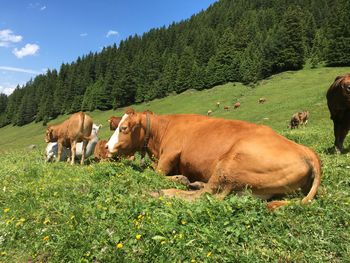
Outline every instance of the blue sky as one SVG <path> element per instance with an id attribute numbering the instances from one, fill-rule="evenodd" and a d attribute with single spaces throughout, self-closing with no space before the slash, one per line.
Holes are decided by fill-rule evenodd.
<path id="1" fill-rule="evenodd" d="M 44 72 L 48 69 L 59 68 L 63 62 L 72 62 L 79 56 L 91 52 L 100 51 L 102 47 L 117 43 L 131 35 L 144 33 L 152 28 L 170 25 L 173 21 L 178 22 L 189 17 L 194 14 L 204 10 L 217 0 L 121 0 L 64 0 L 56 1 L 52 0 L 40 1 L 12 0 L 1 0 L 0 5 L 0 92 L 10 94 L 17 84 L 23 85 L 36 75 Z"/>

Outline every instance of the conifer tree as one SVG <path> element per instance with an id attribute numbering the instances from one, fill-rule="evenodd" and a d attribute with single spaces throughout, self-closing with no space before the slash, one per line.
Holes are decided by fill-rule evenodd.
<path id="1" fill-rule="evenodd" d="M 193 87 L 193 80 L 191 79 L 194 60 L 194 55 L 193 51 L 191 47 L 185 47 L 184 51 L 179 60 L 179 64 L 177 73 L 176 86 L 176 92 L 179 93 L 185 91 L 185 90 Z"/>
<path id="2" fill-rule="evenodd" d="M 333 5 L 332 13 L 328 21 L 327 30 L 327 47 L 325 51 L 325 56 L 327 66 L 345 66 L 350 65 L 350 18 L 349 14 L 350 10 L 350 2 L 346 0 L 339 0 L 337 5 Z"/>

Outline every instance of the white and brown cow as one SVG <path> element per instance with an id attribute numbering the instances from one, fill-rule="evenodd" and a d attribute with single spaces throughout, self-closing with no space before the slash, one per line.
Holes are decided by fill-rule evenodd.
<path id="1" fill-rule="evenodd" d="M 180 174 L 188 178 L 191 183 L 199 182 L 205 186 L 201 189 L 196 191 L 187 191 L 176 189 L 168 189 L 160 192 L 166 196 L 174 196 L 193 201 L 203 193 L 207 192 L 222 198 L 233 192 L 241 192 L 247 187 L 251 189 L 254 195 L 264 199 L 269 199 L 275 196 L 286 194 L 301 189 L 306 196 L 301 203 L 306 205 L 315 195 L 320 183 L 321 174 L 320 161 L 317 155 L 310 149 L 287 139 L 275 132 L 269 127 L 242 121 L 211 118 L 206 116 L 190 114 L 166 115 L 153 115 L 145 113 L 137 113 L 130 109 L 123 117 L 117 129 L 107 144 L 109 151 L 113 154 L 120 154 L 130 155 L 145 148 L 150 156 L 154 156 L 158 161 L 156 169 L 163 174 L 168 175 Z M 273 201 L 267 206 L 271 209 L 287 204 L 289 201 Z"/>
<path id="2" fill-rule="evenodd" d="M 292 129 L 297 128 L 299 128 L 299 126 L 306 126 L 308 122 L 310 114 L 309 115 L 309 111 L 299 111 L 301 112 L 297 112 L 292 115 L 289 126 L 288 127 Z"/>
<path id="3" fill-rule="evenodd" d="M 60 124 L 48 126 L 46 131 L 45 140 L 48 143 L 53 142 L 57 142 L 58 144 L 57 161 L 60 161 L 63 147 L 71 148 L 71 164 L 75 164 L 74 163 L 76 152 L 76 144 L 83 141 L 82 150 L 81 164 L 84 163 L 86 148 L 89 140 L 91 139 L 90 136 L 92 130 L 93 122 L 91 117 L 82 112 L 79 112 L 71 115 L 71 117 Z"/>

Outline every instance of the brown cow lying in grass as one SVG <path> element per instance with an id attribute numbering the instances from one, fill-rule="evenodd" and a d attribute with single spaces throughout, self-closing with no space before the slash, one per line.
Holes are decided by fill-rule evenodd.
<path id="1" fill-rule="evenodd" d="M 327 103 L 331 116 L 334 126 L 334 135 L 335 139 L 334 144 L 336 152 L 339 153 L 343 152 L 343 143 L 347 134 L 350 129 L 350 74 L 347 74 L 343 76 L 338 76 L 330 87 L 327 92 Z"/>
<path id="2" fill-rule="evenodd" d="M 82 150 L 81 164 L 85 163 L 84 162 L 86 149 L 87 144 L 90 139 L 90 135 L 92 130 L 93 122 L 91 117 L 82 112 L 79 112 L 74 114 L 68 119 L 62 123 L 57 125 L 51 125 L 47 127 L 45 139 L 46 143 L 53 142 L 57 142 L 58 146 L 57 161 L 60 161 L 61 159 L 62 150 L 63 146 L 71 149 L 71 164 L 75 164 L 74 163 L 76 152 L 76 144 L 83 141 Z"/>
<path id="3" fill-rule="evenodd" d="M 166 175 L 182 174 L 192 183 L 205 185 L 202 189 L 195 191 L 187 191 L 176 189 L 169 189 L 160 191 L 163 195 L 171 197 L 175 196 L 188 200 L 194 200 L 198 198 L 204 193 L 210 193 L 222 198 L 233 192 L 241 192 L 248 186 L 254 195 L 263 199 L 269 199 L 273 197 L 293 192 L 301 188 L 306 197 L 301 201 L 302 205 L 308 203 L 315 195 L 320 183 L 321 174 L 320 161 L 317 155 L 310 149 L 287 139 L 266 126 L 241 121 L 210 118 L 206 116 L 190 114 L 174 115 L 154 115 L 139 113 L 129 110 L 123 117 L 118 129 L 113 135 L 108 143 L 108 149 L 113 154 L 124 154 L 129 155 L 146 148 L 149 155 L 158 159 L 157 170 Z M 288 201 L 274 201 L 269 203 L 268 207 L 272 209 L 288 203 Z"/>

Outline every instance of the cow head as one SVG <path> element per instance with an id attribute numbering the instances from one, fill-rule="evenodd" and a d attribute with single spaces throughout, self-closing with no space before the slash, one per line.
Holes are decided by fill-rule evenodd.
<path id="1" fill-rule="evenodd" d="M 99 131 L 102 127 L 102 124 L 98 125 L 94 123 L 93 122 L 92 130 L 91 134 L 97 136 Z"/>
<path id="2" fill-rule="evenodd" d="M 141 126 L 143 119 L 146 120 L 145 116 L 152 112 L 137 113 L 132 109 L 128 109 L 122 118 L 117 128 L 112 136 L 109 140 L 106 146 L 111 154 L 124 155 L 128 156 L 133 155 L 136 151 L 141 150 L 143 145 L 145 134 L 145 129 Z"/>
<path id="3" fill-rule="evenodd" d="M 343 93 L 343 95 L 347 97 L 348 98 L 350 98 L 350 74 L 346 75 L 341 79 L 341 85 Z"/>
<path id="4" fill-rule="evenodd" d="M 55 142 L 54 134 L 53 136 L 54 131 L 53 127 L 49 126 L 48 126 L 46 130 L 45 138 L 45 142 L 47 143 L 51 142 Z"/>

